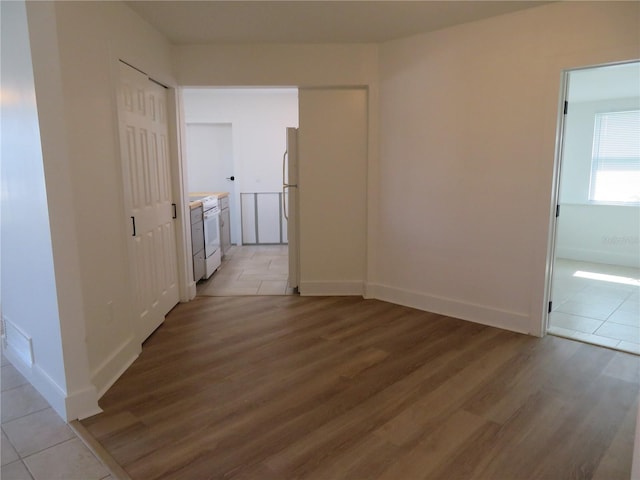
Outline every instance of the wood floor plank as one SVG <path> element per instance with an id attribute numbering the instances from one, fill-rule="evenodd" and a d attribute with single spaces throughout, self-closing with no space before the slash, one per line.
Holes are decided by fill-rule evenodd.
<path id="1" fill-rule="evenodd" d="M 416 348 L 400 357 L 389 357 L 388 361 L 371 370 L 357 379 L 349 397 L 349 408 L 344 411 L 340 411 L 341 415 L 334 415 L 331 419 L 267 461 L 268 465 L 277 471 L 286 472 L 290 471 L 298 475 L 312 469 L 322 456 L 333 455 L 336 447 L 342 448 L 357 440 L 358 436 L 368 434 L 378 429 L 393 417 L 420 398 L 424 391 L 430 390 L 438 382 L 428 373 L 436 365 L 428 360 L 445 355 L 450 360 L 464 352 L 455 352 L 455 345 L 464 338 L 453 331 L 447 335 L 441 334 L 441 338 L 429 348 Z M 478 350 L 484 350 L 487 344 L 495 335 L 487 332 L 482 346 Z M 418 356 L 424 357 L 424 363 L 418 363 Z M 458 359 L 461 363 L 466 363 L 469 359 Z"/>
<path id="2" fill-rule="evenodd" d="M 538 450 L 530 450 L 534 447 L 538 449 L 553 448 L 547 441 L 556 430 L 558 421 L 563 419 L 566 414 L 565 404 L 548 393 L 538 392 L 531 394 L 505 425 L 490 421 L 466 442 L 459 446 L 458 450 L 446 459 L 428 477 L 435 479 L 506 478 L 531 478 L 526 475 L 517 477 L 509 470 L 525 462 L 540 462 L 543 458 Z M 527 444 L 527 438 L 535 439 L 532 445 Z"/>
<path id="3" fill-rule="evenodd" d="M 445 418 L 438 426 L 426 432 L 419 443 L 410 450 L 408 454 L 404 455 L 400 461 L 395 462 L 382 474 L 378 478 L 382 480 L 394 480 L 402 478 L 411 479 L 424 479 L 442 462 L 453 453 L 467 439 L 484 426 L 486 422 L 483 418 L 463 410 L 459 409 Z"/>
<path id="4" fill-rule="evenodd" d="M 414 444 L 427 432 L 445 419 L 447 415 L 462 407 L 465 399 L 485 382 L 496 374 L 496 370 L 503 365 L 510 362 L 520 346 L 529 339 L 508 334 L 493 337 L 479 345 L 477 351 L 471 348 L 466 351 L 467 355 L 461 355 L 449 361 L 430 378 L 431 387 L 429 391 L 424 391 L 417 402 L 392 419 L 380 428 L 377 433 L 398 446 L 409 446 Z M 470 361 L 469 353 L 476 361 Z"/>
<path id="5" fill-rule="evenodd" d="M 595 384 L 598 389 L 592 388 L 588 392 L 593 406 L 588 411 L 575 425 L 564 424 L 564 431 L 572 430 L 573 435 L 568 437 L 559 433 L 552 440 L 557 446 L 532 473 L 542 479 L 554 475 L 559 475 L 564 478 L 592 478 L 601 460 L 608 448 L 612 443 L 620 425 L 630 411 L 637 411 L 638 393 L 637 386 L 611 377 L 601 376 Z"/>
<path id="6" fill-rule="evenodd" d="M 502 424 L 509 420 L 524 403 L 528 401 L 529 397 L 543 385 L 548 383 L 553 371 L 560 365 L 569 361 L 580 347 L 581 343 L 565 341 L 551 337 L 542 342 L 531 343 L 537 348 L 534 356 L 528 349 L 521 349 L 510 362 L 506 362 L 495 372 L 494 376 L 477 389 L 463 404 L 463 408 L 496 422 Z"/>
<path id="7" fill-rule="evenodd" d="M 351 297 L 203 297 L 176 307 L 145 344 L 141 355 L 99 402 L 104 412 L 81 422 L 134 480 L 219 478 L 238 480 L 430 478 L 443 479 L 625 478 L 630 470 L 632 440 L 639 385 L 639 357 L 558 338 L 539 339 L 374 300 Z"/>
<path id="8" fill-rule="evenodd" d="M 304 478 L 307 480 L 312 480 L 368 478 L 376 478 L 400 455 L 399 448 L 374 435 L 368 435 L 350 448 L 343 449 L 327 461 L 322 462 Z"/>
<path id="9" fill-rule="evenodd" d="M 626 460 L 633 455 L 634 443 L 628 440 L 634 437 L 637 413 L 637 409 L 630 409 L 619 427 L 618 431 L 606 452 L 604 454 L 593 476 L 593 480 L 604 480 L 620 478 L 631 478 L 631 464 Z"/>
<path id="10" fill-rule="evenodd" d="M 640 367 L 637 356 L 622 352 L 615 352 L 615 354 L 611 360 L 603 370 L 603 374 L 632 383 L 637 384 L 640 382 Z"/>

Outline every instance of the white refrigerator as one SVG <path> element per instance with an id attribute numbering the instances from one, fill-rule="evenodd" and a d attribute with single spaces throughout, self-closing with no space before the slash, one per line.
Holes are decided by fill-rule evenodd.
<path id="1" fill-rule="evenodd" d="M 288 251 L 289 263 L 289 271 L 288 286 L 296 292 L 298 291 L 299 278 L 300 274 L 299 269 L 299 194 L 298 171 L 298 129 L 290 127 L 286 129 L 287 143 L 287 148 L 283 157 L 283 197 L 284 215 L 287 222 Z"/>

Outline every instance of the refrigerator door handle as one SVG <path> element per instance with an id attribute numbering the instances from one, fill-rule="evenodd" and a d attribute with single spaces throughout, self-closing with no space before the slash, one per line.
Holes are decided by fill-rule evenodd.
<path id="1" fill-rule="evenodd" d="M 287 184 L 283 185 L 282 193 L 283 211 L 284 217 L 288 222 L 289 218 L 287 210 L 287 205 L 286 190 L 290 188 L 295 188 L 298 186 L 294 184 Z"/>
<path id="2" fill-rule="evenodd" d="M 282 175 L 283 181 L 283 187 L 282 191 L 283 197 L 283 211 L 285 219 L 288 221 L 289 219 L 287 210 L 286 191 L 289 188 L 293 188 L 297 187 L 297 184 L 292 184 L 286 183 L 286 166 L 288 151 L 285 151 L 283 157 L 283 171 Z"/>
<path id="3" fill-rule="evenodd" d="M 287 206 L 286 189 L 290 186 L 285 184 L 286 185 L 283 185 L 282 193 L 283 211 L 284 216 L 287 221 L 289 221 L 289 217 L 287 211 Z"/>
<path id="4" fill-rule="evenodd" d="M 288 152 L 286 149 L 283 155 L 282 166 L 282 178 L 283 186 L 286 185 L 286 162 L 288 154 Z"/>
<path id="5" fill-rule="evenodd" d="M 299 186 L 297 184 L 293 184 L 287 183 L 285 178 L 286 168 L 286 160 L 288 155 L 288 151 L 285 151 L 284 155 L 283 156 L 283 192 L 284 194 L 284 188 L 289 187 L 295 187 Z"/>
<path id="6" fill-rule="evenodd" d="M 286 183 L 286 161 L 288 153 L 286 149 L 283 155 L 282 168 L 282 178 L 283 186 L 282 191 L 283 213 L 286 220 L 288 221 L 289 219 L 287 211 L 286 190 L 289 187 Z"/>

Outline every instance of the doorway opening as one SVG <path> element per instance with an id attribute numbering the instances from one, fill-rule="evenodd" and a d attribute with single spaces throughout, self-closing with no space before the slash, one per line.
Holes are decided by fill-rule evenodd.
<path id="1" fill-rule="evenodd" d="M 565 72 L 563 82 L 564 106 L 560 121 L 561 142 L 559 156 L 557 204 L 555 230 L 551 256 L 548 333 L 640 355 L 640 87 L 640 61 L 621 64 L 583 68 Z"/>
<path id="2" fill-rule="evenodd" d="M 224 222 L 228 232 L 228 248 L 222 247 L 222 259 L 219 268 L 208 278 L 199 279 L 196 286 L 197 295 L 211 296 L 264 295 L 282 295 L 293 294 L 294 290 L 289 281 L 289 249 L 288 220 L 285 215 L 290 194 L 283 191 L 283 155 L 287 147 L 287 127 L 298 127 L 298 90 L 293 88 L 183 88 L 182 93 L 185 129 L 185 153 L 188 191 L 194 198 L 208 193 L 228 198 L 228 210 L 221 210 L 221 238 L 225 237 Z"/>

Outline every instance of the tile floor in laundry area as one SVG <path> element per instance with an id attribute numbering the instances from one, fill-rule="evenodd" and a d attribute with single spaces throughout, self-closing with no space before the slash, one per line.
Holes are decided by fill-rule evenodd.
<path id="1" fill-rule="evenodd" d="M 2 363 L 0 380 L 1 388 L 0 398 L 1 408 L 1 464 L 0 479 L 5 480 L 101 480 L 112 479 L 109 470 L 101 463 L 40 395 L 2 354 Z"/>
<path id="2" fill-rule="evenodd" d="M 553 309 L 550 315 L 548 333 L 620 350 L 640 355 L 640 270 L 634 268 L 561 259 L 555 260 L 552 290 Z"/>
<path id="3" fill-rule="evenodd" d="M 204 296 L 231 296 L 254 295 L 281 295 L 294 294 L 287 284 L 288 276 L 288 245 L 245 245 L 243 246 L 233 246 L 225 256 L 219 269 L 207 280 L 201 280 L 197 285 L 197 294 Z"/>

